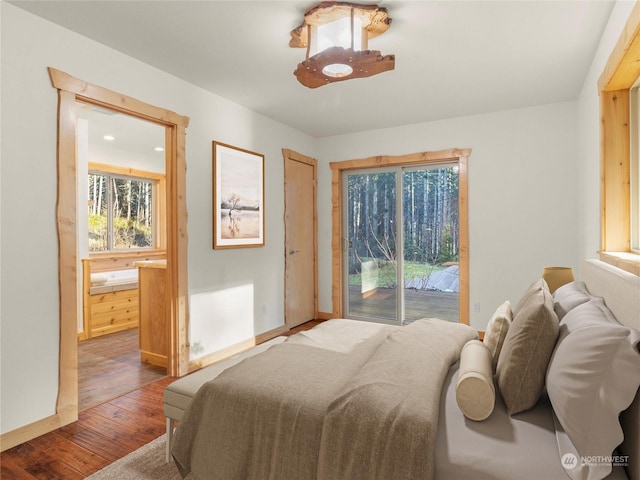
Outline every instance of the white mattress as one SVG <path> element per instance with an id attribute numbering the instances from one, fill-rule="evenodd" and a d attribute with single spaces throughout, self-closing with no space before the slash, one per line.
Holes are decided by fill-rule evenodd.
<path id="1" fill-rule="evenodd" d="M 436 466 L 434 478 L 440 480 L 570 480 L 561 464 L 556 440 L 551 407 L 545 395 L 532 410 L 510 417 L 498 392 L 494 411 L 488 419 L 482 422 L 476 422 L 466 419 L 458 408 L 455 397 L 455 389 L 458 365 L 454 365 L 450 371 L 443 387 L 443 395 L 441 399 L 436 451 Z M 628 478 L 623 467 L 615 467 L 607 480 L 622 480 Z"/>

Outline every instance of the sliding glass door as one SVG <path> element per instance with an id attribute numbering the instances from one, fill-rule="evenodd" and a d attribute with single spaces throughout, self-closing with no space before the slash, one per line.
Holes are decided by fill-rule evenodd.
<path id="1" fill-rule="evenodd" d="M 344 310 L 345 317 L 398 324 L 408 323 L 417 319 L 434 316 L 458 322 L 459 316 L 458 235 L 458 176 L 457 165 L 440 164 L 407 168 L 400 167 L 347 171 L 343 172 L 343 212 L 345 239 L 345 275 Z"/>
<path id="2" fill-rule="evenodd" d="M 372 171 L 347 172 L 345 181 L 347 202 L 343 202 L 347 210 L 343 216 L 346 222 L 344 230 L 347 234 L 348 255 L 343 256 L 347 260 L 346 270 L 348 277 L 344 283 L 347 290 L 344 296 L 346 300 L 345 311 L 348 317 L 377 320 L 396 324 L 400 319 L 397 287 L 398 279 L 396 216 L 397 206 L 397 174 L 395 170 L 381 169 Z"/>

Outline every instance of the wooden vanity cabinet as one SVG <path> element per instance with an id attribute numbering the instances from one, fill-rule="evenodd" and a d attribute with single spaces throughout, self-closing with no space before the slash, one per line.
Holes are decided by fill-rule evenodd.
<path id="1" fill-rule="evenodd" d="M 95 260 L 89 259 L 82 259 L 83 273 L 82 283 L 83 295 L 82 299 L 83 309 L 83 329 L 78 334 L 78 340 L 84 340 L 125 330 L 138 327 L 138 293 L 137 282 L 121 283 L 113 285 L 108 284 L 92 286 L 91 279 Z M 105 273 L 103 265 L 98 265 L 98 273 Z"/>
<path id="2" fill-rule="evenodd" d="M 141 353 L 141 361 L 151 364 L 164 367 L 168 366 L 169 343 L 170 335 L 169 310 L 167 303 L 166 287 L 167 277 L 166 260 L 153 260 L 151 261 L 141 261 L 134 264 L 138 269 L 138 290 L 139 328 L 139 341 Z"/>

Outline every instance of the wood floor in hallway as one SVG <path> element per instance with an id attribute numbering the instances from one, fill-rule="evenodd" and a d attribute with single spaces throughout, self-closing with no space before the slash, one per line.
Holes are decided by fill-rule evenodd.
<path id="1" fill-rule="evenodd" d="M 126 394 L 141 387 L 162 379 L 166 376 L 166 369 L 141 362 L 138 335 L 138 329 L 136 328 L 96 337 L 78 343 L 78 368 L 79 412 Z"/>

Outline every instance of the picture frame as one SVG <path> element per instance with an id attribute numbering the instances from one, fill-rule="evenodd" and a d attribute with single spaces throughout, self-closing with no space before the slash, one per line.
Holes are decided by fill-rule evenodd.
<path id="1" fill-rule="evenodd" d="M 257 247 L 265 246 L 264 161 L 264 155 L 213 140 L 213 249 Z"/>

